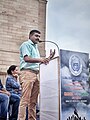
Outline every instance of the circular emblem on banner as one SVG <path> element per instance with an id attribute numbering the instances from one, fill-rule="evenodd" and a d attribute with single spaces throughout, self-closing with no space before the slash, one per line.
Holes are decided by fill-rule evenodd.
<path id="1" fill-rule="evenodd" d="M 82 71 L 82 66 L 81 61 L 79 57 L 80 56 L 74 55 L 72 55 L 69 60 L 69 68 L 71 73 L 75 76 L 81 75 L 80 74 Z"/>

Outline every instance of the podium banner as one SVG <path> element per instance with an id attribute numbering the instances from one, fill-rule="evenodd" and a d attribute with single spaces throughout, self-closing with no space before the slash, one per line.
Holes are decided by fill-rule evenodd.
<path id="1" fill-rule="evenodd" d="M 61 89 L 61 102 L 60 104 L 61 110 L 60 112 L 61 116 L 60 120 L 90 120 L 90 89 L 89 72 L 89 68 L 88 70 L 89 64 L 89 54 L 87 53 L 77 52 L 66 50 L 60 50 L 60 71 Z"/>
<path id="2" fill-rule="evenodd" d="M 59 78 L 60 74 L 59 76 L 60 71 L 59 73 L 60 68 L 57 67 L 60 67 L 59 62 L 59 58 L 57 57 L 53 59 L 47 64 L 48 65 L 42 64 L 40 66 L 40 120 L 59 120 L 59 102 L 60 104 L 59 97 L 59 89 L 58 91 L 59 87 Z"/>

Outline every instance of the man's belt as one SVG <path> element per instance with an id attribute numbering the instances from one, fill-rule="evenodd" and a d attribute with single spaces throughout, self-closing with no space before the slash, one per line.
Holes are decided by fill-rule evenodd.
<path id="1" fill-rule="evenodd" d="M 22 67 L 21 71 L 29 71 L 36 74 L 39 74 L 39 70 L 35 70 L 29 69 L 23 69 Z"/>

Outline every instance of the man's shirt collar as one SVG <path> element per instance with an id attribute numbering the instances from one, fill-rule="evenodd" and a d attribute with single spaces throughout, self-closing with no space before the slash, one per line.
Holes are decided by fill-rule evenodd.
<path id="1" fill-rule="evenodd" d="M 36 45 L 29 39 L 28 38 L 29 43 L 33 45 Z"/>

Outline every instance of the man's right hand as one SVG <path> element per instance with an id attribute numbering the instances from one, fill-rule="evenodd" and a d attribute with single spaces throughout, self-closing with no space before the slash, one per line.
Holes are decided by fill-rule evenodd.
<path id="1" fill-rule="evenodd" d="M 46 65 L 49 63 L 50 59 L 46 58 L 42 58 L 41 60 L 41 64 L 42 63 Z"/>

